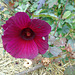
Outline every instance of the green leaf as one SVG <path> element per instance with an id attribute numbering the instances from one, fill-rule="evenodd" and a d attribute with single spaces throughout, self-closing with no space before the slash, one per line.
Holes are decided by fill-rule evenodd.
<path id="1" fill-rule="evenodd" d="M 7 50 L 3 50 L 3 55 L 5 55 L 6 51 Z"/>
<path id="2" fill-rule="evenodd" d="M 35 15 L 34 14 L 31 16 L 36 17 L 50 17 L 56 20 L 58 20 L 58 17 L 56 15 L 52 14 L 42 13 L 43 14 Z"/>
<path id="3" fill-rule="evenodd" d="M 62 31 L 64 34 L 68 33 L 70 28 L 66 25 L 62 27 Z"/>
<path id="4" fill-rule="evenodd" d="M 27 8 L 31 5 L 29 4 L 25 4 L 27 5 L 22 4 L 22 5 L 17 7 L 15 10 L 19 12 L 26 12 Z"/>
<path id="5" fill-rule="evenodd" d="M 71 22 L 75 23 L 75 19 Z"/>
<path id="6" fill-rule="evenodd" d="M 33 13 L 36 15 L 37 15 L 43 10 L 41 9 L 37 10 Z"/>
<path id="7" fill-rule="evenodd" d="M 36 3 L 38 2 L 33 2 L 33 4 L 30 8 L 31 13 L 32 12 L 37 9 L 38 4 Z"/>
<path id="8" fill-rule="evenodd" d="M 14 7 L 18 6 L 20 4 L 17 2 L 16 1 Z"/>
<path id="9" fill-rule="evenodd" d="M 62 21 L 61 19 L 58 25 L 59 28 L 62 28 L 62 26 L 64 23 L 63 19 Z"/>
<path id="10" fill-rule="evenodd" d="M 3 24 L 2 20 L 1 22 L 0 20 L 0 26 Z"/>
<path id="11" fill-rule="evenodd" d="M 65 22 L 68 23 L 72 28 L 72 20 L 70 19 L 66 19 Z"/>
<path id="12" fill-rule="evenodd" d="M 63 57 L 62 59 L 61 59 L 64 64 L 65 62 L 64 58 Z"/>
<path id="13" fill-rule="evenodd" d="M 75 7 L 74 9 L 73 5 L 68 4 L 65 9 L 72 11 L 75 10 Z"/>
<path id="14" fill-rule="evenodd" d="M 72 65 L 69 66 L 67 67 L 64 72 L 64 75 L 75 75 L 75 65 L 70 66 Z"/>
<path id="15" fill-rule="evenodd" d="M 65 60 L 65 61 L 69 61 L 69 59 L 66 55 Z"/>
<path id="16" fill-rule="evenodd" d="M 3 12 L 5 13 L 3 14 L 9 14 L 11 13 L 7 10 Z"/>
<path id="17" fill-rule="evenodd" d="M 73 50 L 74 52 L 75 50 L 75 45 L 74 47 L 75 41 L 75 40 L 70 39 L 69 41 L 68 39 L 67 45 L 70 44 Z"/>
<path id="18" fill-rule="evenodd" d="M 41 56 L 45 57 L 49 58 L 48 51 L 46 53 Z"/>
<path id="19" fill-rule="evenodd" d="M 48 50 L 46 53 L 41 56 L 48 58 L 49 58 L 53 56 L 51 53 L 50 54 Z"/>
<path id="20" fill-rule="evenodd" d="M 49 4 L 49 8 L 53 7 L 57 2 L 59 0 L 48 0 L 47 3 Z"/>
<path id="21" fill-rule="evenodd" d="M 57 56 L 63 51 L 57 47 L 50 47 L 49 52 L 50 50 L 50 52 L 53 56 Z"/>
<path id="22" fill-rule="evenodd" d="M 71 15 L 71 12 L 70 11 L 66 11 L 63 16 L 62 19 L 65 19 Z"/>

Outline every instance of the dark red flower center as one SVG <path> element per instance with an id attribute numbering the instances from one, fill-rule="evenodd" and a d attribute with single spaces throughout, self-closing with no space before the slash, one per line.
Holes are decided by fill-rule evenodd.
<path id="1" fill-rule="evenodd" d="M 33 29 L 28 28 L 24 28 L 21 32 L 20 34 L 23 39 L 26 40 L 31 40 L 35 37 L 35 33 L 31 30 Z"/>

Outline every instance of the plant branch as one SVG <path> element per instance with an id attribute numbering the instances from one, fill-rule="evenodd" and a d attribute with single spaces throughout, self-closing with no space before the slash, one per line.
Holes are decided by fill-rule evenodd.
<path id="1" fill-rule="evenodd" d="M 14 75 L 23 75 L 29 73 L 27 72 L 31 72 L 40 68 L 44 66 L 42 64 L 38 64 L 38 65 L 25 71 L 20 72 L 20 73 Z"/>
<path id="2" fill-rule="evenodd" d="M 31 15 L 32 17 L 32 14 L 29 10 L 25 10 Z"/>
<path id="3" fill-rule="evenodd" d="M 6 7 L 10 9 L 8 10 L 10 10 L 14 13 L 13 9 L 11 9 L 9 5 L 8 5 L 3 1 L 2 0 L 0 1 L 4 3 L 4 5 L 8 6 Z"/>
<path id="4" fill-rule="evenodd" d="M 55 31 L 53 35 L 54 36 L 57 30 L 58 25 L 61 19 L 64 12 L 66 6 L 68 2 L 68 0 L 67 0 L 63 10 L 59 19 L 56 27 Z"/>

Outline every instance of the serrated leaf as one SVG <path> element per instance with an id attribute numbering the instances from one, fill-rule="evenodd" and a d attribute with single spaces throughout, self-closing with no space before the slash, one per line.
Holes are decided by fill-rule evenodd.
<path id="1" fill-rule="evenodd" d="M 51 53 L 50 54 L 48 50 L 46 53 L 41 56 L 48 58 L 49 58 L 53 56 Z"/>
<path id="2" fill-rule="evenodd" d="M 49 48 L 50 53 L 54 55 L 55 56 L 57 56 L 63 51 L 57 47 L 50 47 L 50 50 Z"/>
<path id="3" fill-rule="evenodd" d="M 70 11 L 66 11 L 63 16 L 62 19 L 65 19 L 71 15 L 71 12 Z"/>
<path id="4" fill-rule="evenodd" d="M 65 69 L 64 74 L 65 75 L 75 75 L 75 65 L 71 65 L 73 66 L 69 66 Z"/>

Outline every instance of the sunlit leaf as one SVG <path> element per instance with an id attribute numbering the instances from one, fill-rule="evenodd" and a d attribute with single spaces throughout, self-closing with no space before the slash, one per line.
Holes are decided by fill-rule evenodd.
<path id="1" fill-rule="evenodd" d="M 33 4 L 30 9 L 31 13 L 32 12 L 36 10 L 38 5 L 37 2 L 33 2 Z"/>
<path id="2" fill-rule="evenodd" d="M 58 20 L 58 17 L 56 15 L 52 14 L 43 13 L 38 15 L 33 14 L 32 16 L 35 17 L 50 17 L 54 19 Z"/>
<path id="3" fill-rule="evenodd" d="M 19 3 L 17 2 L 15 2 L 14 7 L 18 6 Z"/>
<path id="4" fill-rule="evenodd" d="M 75 9 L 72 5 L 68 4 L 65 9 L 72 11 L 75 10 Z"/>
<path id="5" fill-rule="evenodd" d="M 15 10 L 19 12 L 25 12 L 30 5 L 30 4 L 23 5 L 22 3 L 22 5 L 17 7 Z"/>
<path id="6" fill-rule="evenodd" d="M 65 19 L 71 15 L 71 12 L 70 11 L 66 11 L 63 16 L 62 19 Z"/>
<path id="7" fill-rule="evenodd" d="M 33 13 L 36 15 L 37 15 L 43 10 L 41 9 L 37 10 Z"/>
<path id="8" fill-rule="evenodd" d="M 73 23 L 75 23 L 75 19 L 74 18 Z"/>

